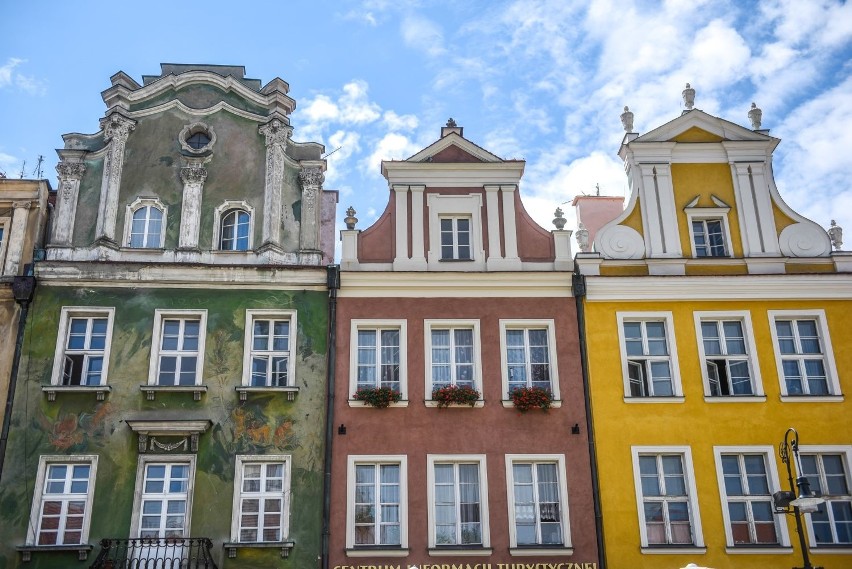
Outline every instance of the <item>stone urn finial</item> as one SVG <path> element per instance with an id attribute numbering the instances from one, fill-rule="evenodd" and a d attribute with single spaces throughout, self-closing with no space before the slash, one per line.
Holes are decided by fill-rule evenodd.
<path id="1" fill-rule="evenodd" d="M 579 247 L 582 252 L 590 252 L 589 233 L 582 222 L 580 222 L 575 237 Z"/>
<path id="2" fill-rule="evenodd" d="M 835 220 L 831 220 L 831 225 L 827 232 L 833 246 L 836 251 L 840 251 L 843 243 L 842 238 L 842 233 L 843 231 L 841 227 L 837 225 Z"/>
<path id="3" fill-rule="evenodd" d="M 695 89 L 691 87 L 689 83 L 686 83 L 686 87 L 682 92 L 683 102 L 684 100 L 684 105 L 687 110 L 692 110 L 694 106 L 695 94 Z"/>
<path id="4" fill-rule="evenodd" d="M 762 110 L 758 108 L 755 102 L 751 102 L 751 107 L 748 113 L 748 117 L 751 123 L 753 130 L 757 130 L 761 128 Z"/>
<path id="5" fill-rule="evenodd" d="M 561 207 L 557 207 L 554 213 L 555 218 L 552 221 L 557 230 L 563 230 L 568 220 L 563 216 L 563 211 Z"/>
<path id="6" fill-rule="evenodd" d="M 447 122 L 446 125 L 448 127 L 457 127 L 457 124 L 455 120 L 451 117 L 450 117 Z"/>
<path id="7" fill-rule="evenodd" d="M 620 116 L 623 127 L 625 131 L 629 133 L 633 132 L 634 124 L 634 113 L 630 111 L 628 106 L 624 106 L 624 112 Z"/>
<path id="8" fill-rule="evenodd" d="M 355 216 L 356 211 L 351 205 L 346 211 L 347 217 L 343 219 L 347 229 L 350 230 L 354 230 L 358 220 Z"/>

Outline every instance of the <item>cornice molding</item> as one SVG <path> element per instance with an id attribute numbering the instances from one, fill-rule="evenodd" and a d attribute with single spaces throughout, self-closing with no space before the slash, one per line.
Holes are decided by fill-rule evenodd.
<path id="1" fill-rule="evenodd" d="M 523 174 L 524 162 L 457 163 L 427 163 L 396 161 L 382 163 L 382 172 L 388 181 L 389 185 L 404 184 L 411 185 L 424 185 L 431 188 L 444 187 L 476 187 L 480 188 L 486 185 L 507 185 L 518 184 Z"/>
<path id="2" fill-rule="evenodd" d="M 470 297 L 485 298 L 514 297 L 546 297 L 569 298 L 573 296 L 570 272 L 528 272 L 472 273 L 386 272 L 355 272 L 343 271 L 341 275 L 340 298 L 369 298 L 380 297 L 431 298 L 448 297 L 461 298 Z"/>

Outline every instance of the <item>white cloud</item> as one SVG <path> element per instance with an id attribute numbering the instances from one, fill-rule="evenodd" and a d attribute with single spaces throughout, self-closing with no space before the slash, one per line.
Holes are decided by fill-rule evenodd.
<path id="1" fill-rule="evenodd" d="M 389 130 L 397 130 L 410 131 L 416 128 L 419 124 L 418 118 L 414 115 L 409 114 L 403 115 L 399 115 L 393 111 L 385 111 L 383 117 L 384 124 L 386 125 Z"/>
<path id="2" fill-rule="evenodd" d="M 44 95 L 46 92 L 46 85 L 43 81 L 32 76 L 24 75 L 15 70 L 27 60 L 12 57 L 8 59 L 4 65 L 0 66 L 0 88 L 15 87 L 20 90 L 32 95 Z"/>
<path id="3" fill-rule="evenodd" d="M 9 58 L 5 64 L 0 69 L 0 88 L 2 88 L 13 84 L 13 70 L 19 65 L 25 61 L 18 58 Z"/>
<path id="4" fill-rule="evenodd" d="M 372 122 L 378 119 L 381 115 L 381 109 L 379 105 L 369 100 L 367 95 L 368 91 L 368 85 L 366 81 L 360 80 L 356 80 L 346 84 L 343 88 L 344 94 L 340 97 L 338 101 L 340 112 L 340 119 L 343 123 L 350 124 L 363 124 Z"/>
<path id="5" fill-rule="evenodd" d="M 339 130 L 328 137 L 327 155 L 328 168 L 326 172 L 326 185 L 329 187 L 337 181 L 346 177 L 346 164 L 349 158 L 360 150 L 360 135 L 356 132 Z"/>
<path id="6" fill-rule="evenodd" d="M 16 174 L 15 170 L 20 170 L 21 160 L 14 156 L 1 152 L 0 153 L 0 171 L 5 173 L 6 177 L 11 178 Z"/>
<path id="7" fill-rule="evenodd" d="M 446 51 L 444 44 L 443 32 L 438 24 L 424 17 L 412 15 L 404 18 L 401 23 L 401 32 L 403 40 L 407 46 L 422 52 L 431 57 L 437 57 L 443 55 Z"/>
<path id="8" fill-rule="evenodd" d="M 338 107 L 328 96 L 320 94 L 308 102 L 306 107 L 302 110 L 307 116 L 310 121 L 315 122 L 326 122 L 335 120 L 340 116 L 340 111 Z"/>
<path id="9" fill-rule="evenodd" d="M 419 145 L 415 143 L 406 136 L 396 133 L 391 132 L 384 135 L 374 146 L 373 152 L 361 162 L 361 166 L 368 176 L 380 175 L 380 165 L 382 160 L 399 160 L 407 158 L 414 154 L 421 149 Z"/>

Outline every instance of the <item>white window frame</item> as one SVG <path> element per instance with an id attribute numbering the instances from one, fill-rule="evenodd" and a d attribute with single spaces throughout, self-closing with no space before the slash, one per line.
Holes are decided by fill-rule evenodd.
<path id="1" fill-rule="evenodd" d="M 852 445 L 801 445 L 799 448 L 799 455 L 811 455 L 838 454 L 842 456 L 845 464 L 847 487 L 852 494 Z M 805 514 L 806 524 L 806 530 L 808 534 L 808 541 L 810 548 L 826 554 L 830 553 L 849 554 L 852 550 L 852 544 L 817 544 L 813 530 L 812 519 L 812 513 Z M 825 496 L 826 503 L 832 501 L 830 496 Z M 817 490 L 812 485 L 811 491 Z M 796 475 L 801 475 L 797 471 Z"/>
<path id="2" fill-rule="evenodd" d="M 483 198 L 482 194 L 476 193 L 465 195 L 444 195 L 436 193 L 427 193 L 428 219 L 428 265 L 430 270 L 453 271 L 474 271 L 485 270 L 485 254 L 483 242 L 483 229 L 482 216 Z M 458 262 L 452 262 L 442 261 L 441 246 L 441 234 L 440 219 L 450 217 L 465 217 L 470 219 L 471 247 L 471 259 Z"/>
<path id="3" fill-rule="evenodd" d="M 754 337 L 753 327 L 749 311 L 695 311 L 694 315 L 696 335 L 704 391 L 705 401 L 710 402 L 756 402 L 765 401 L 765 396 Z M 710 380 L 706 364 L 708 357 L 705 352 L 702 326 L 702 322 L 717 322 L 726 321 L 740 321 L 743 330 L 746 352 L 745 357 L 748 361 L 753 395 L 730 395 L 712 396 L 710 386 Z"/>
<path id="4" fill-rule="evenodd" d="M 776 365 L 782 400 L 797 401 L 843 401 L 843 395 L 841 390 L 825 311 L 821 309 L 814 309 L 810 310 L 768 310 L 769 325 L 773 343 Z M 815 320 L 823 347 L 823 357 L 827 383 L 829 391 L 829 395 L 792 395 L 788 393 L 782 362 L 784 356 L 781 354 L 776 327 L 776 320 L 789 320 Z"/>
<path id="5" fill-rule="evenodd" d="M 87 545 L 89 540 L 89 534 L 95 485 L 97 478 L 98 455 L 41 455 L 39 459 L 37 475 L 35 482 L 26 542 L 27 546 L 48 548 L 59 547 L 77 548 L 81 545 Z M 63 544 L 38 546 L 38 531 L 41 526 L 41 512 L 48 466 L 55 464 L 62 464 L 73 465 L 89 464 L 90 468 L 87 492 L 85 499 L 85 507 L 80 544 Z"/>
<path id="6" fill-rule="evenodd" d="M 691 450 L 690 446 L 631 446 L 636 501 L 642 553 L 702 553 L 706 550 L 704 542 Z M 686 487 L 688 493 L 686 501 L 689 509 L 694 542 L 690 544 L 683 544 L 665 545 L 659 544 L 649 545 L 644 512 L 644 497 L 642 489 L 639 461 L 640 456 L 658 456 L 661 455 L 681 455 Z"/>
<path id="7" fill-rule="evenodd" d="M 483 397 L 480 324 L 480 319 L 455 320 L 448 319 L 424 319 L 425 366 L 425 375 L 424 379 L 426 407 L 436 407 L 438 403 L 432 400 L 433 385 L 432 378 L 432 329 L 471 329 L 473 337 L 473 387 L 480 392 L 480 399 L 474 407 L 483 407 Z M 454 366 L 450 374 L 454 375 Z M 450 360 L 454 360 L 453 355 Z M 455 362 L 451 361 L 451 366 Z"/>
<path id="8" fill-rule="evenodd" d="M 358 330 L 398 329 L 400 346 L 399 377 L 401 400 L 396 403 L 391 403 L 390 407 L 407 407 L 408 403 L 407 344 L 407 319 L 354 319 L 350 323 L 350 367 L 349 390 L 349 407 L 361 407 L 368 406 L 362 401 L 356 401 L 351 398 L 358 388 Z"/>
<path id="9" fill-rule="evenodd" d="M 54 359 L 51 377 L 51 385 L 66 387 L 73 389 L 77 388 L 98 387 L 85 385 L 73 386 L 64 386 L 62 382 L 64 369 L 64 361 L 71 319 L 76 318 L 107 318 L 107 326 L 105 346 L 103 352 L 103 364 L 101 372 L 101 382 L 98 386 L 106 386 L 109 382 L 109 363 L 115 311 L 115 307 L 83 306 L 63 306 L 61 310 L 59 326 L 54 355 Z"/>
<path id="10" fill-rule="evenodd" d="M 291 470 L 292 459 L 290 455 L 277 454 L 273 455 L 236 455 L 233 495 L 231 533 L 231 542 L 242 545 L 280 543 L 288 541 L 290 525 Z M 281 524 L 281 539 L 275 542 L 259 541 L 244 542 L 240 538 L 240 519 L 242 498 L 244 497 L 243 490 L 243 484 L 244 466 L 250 464 L 266 465 L 274 463 L 284 463 L 283 486 L 281 494 L 282 501 Z M 268 496 L 269 492 L 261 491 L 255 494 L 261 499 Z"/>
<path id="11" fill-rule="evenodd" d="M 504 408 L 513 406 L 512 400 L 509 390 L 508 362 L 506 332 L 509 330 L 546 328 L 548 341 L 548 353 L 550 361 L 550 387 L 553 402 L 551 406 L 555 408 L 561 407 L 561 400 L 559 380 L 559 368 L 557 358 L 557 349 L 555 321 L 551 319 L 500 319 L 499 323 L 500 329 L 500 349 L 501 363 L 502 393 Z"/>
<path id="12" fill-rule="evenodd" d="M 130 538 L 137 538 L 140 532 L 143 486 L 146 466 L 150 463 L 189 463 L 189 469 L 187 485 L 185 537 L 191 537 L 191 531 L 192 509 L 194 492 L 196 468 L 196 454 L 143 454 L 138 456 L 133 508 L 131 519 Z"/>
<path id="13" fill-rule="evenodd" d="M 731 235 L 728 215 L 730 211 L 730 207 L 689 207 L 684 209 L 687 216 L 687 224 L 692 256 L 693 259 L 727 259 L 733 256 Z M 724 256 L 705 256 L 699 257 L 697 254 L 692 224 L 693 221 L 715 221 L 717 220 L 721 221 L 725 252 Z"/>
<path id="14" fill-rule="evenodd" d="M 249 252 L 253 250 L 253 243 L 255 223 L 255 212 L 253 207 L 245 201 L 227 200 L 214 209 L 214 222 L 213 241 L 211 246 L 212 250 L 223 253 L 242 254 Z M 244 210 L 249 216 L 248 243 L 246 250 L 233 250 L 221 249 L 221 230 L 222 218 L 225 213 L 233 209 Z"/>
<path id="15" fill-rule="evenodd" d="M 465 215 L 445 215 L 438 218 L 442 238 L 444 234 L 443 221 L 449 221 L 451 226 L 450 233 L 452 237 L 452 243 L 450 246 L 452 249 L 452 256 L 446 258 L 443 254 L 443 249 L 446 245 L 443 244 L 443 239 L 441 239 L 441 261 L 473 261 L 473 249 L 471 236 L 472 224 L 471 218 Z M 461 257 L 461 248 L 464 246 L 459 243 L 462 232 L 459 228 L 459 221 L 468 221 L 468 243 L 466 246 L 469 256 L 465 258 Z"/>
<path id="16" fill-rule="evenodd" d="M 616 316 L 617 322 L 617 329 L 620 347 L 624 395 L 624 401 L 632 403 L 667 403 L 684 401 L 678 358 L 678 352 L 675 337 L 673 312 L 669 311 L 652 311 L 648 312 L 618 312 Z M 672 380 L 672 388 L 673 394 L 669 396 L 653 396 L 637 397 L 631 395 L 628 365 L 629 357 L 626 350 L 626 342 L 623 325 L 626 322 L 639 322 L 642 321 L 664 321 L 666 330 L 666 338 L 668 349 Z"/>
<path id="17" fill-rule="evenodd" d="M 775 460 L 776 452 L 775 446 L 713 446 L 718 486 L 725 531 L 727 549 L 726 553 L 763 554 L 774 553 L 785 554 L 790 552 L 790 541 L 786 518 L 775 514 L 772 494 L 781 488 Z M 728 506 L 728 501 L 722 464 L 722 455 L 763 455 L 769 488 L 769 495 L 762 501 L 769 501 L 772 508 L 778 539 L 778 544 L 757 545 L 735 545 Z M 732 497 L 733 501 L 746 502 L 751 502 L 751 495 Z"/>
<path id="18" fill-rule="evenodd" d="M 189 386 L 173 385 L 160 385 L 158 381 L 163 325 L 163 321 L 168 319 L 189 320 L 199 320 L 199 333 L 196 377 L 195 386 L 201 386 L 202 382 L 205 353 L 205 345 L 207 313 L 207 309 L 195 310 L 176 310 L 156 309 L 155 314 L 151 348 L 151 357 L 149 367 L 148 385 L 169 388 L 184 388 Z"/>
<path id="19" fill-rule="evenodd" d="M 427 496 L 428 510 L 427 515 L 429 556 L 438 556 L 490 555 L 492 551 L 490 536 L 486 455 L 482 454 L 451 454 L 447 455 L 427 454 Z M 435 478 L 434 469 L 436 464 L 463 464 L 477 463 L 479 473 L 480 519 L 482 538 L 481 547 L 461 544 L 437 546 L 435 526 L 436 520 L 435 505 Z"/>
<path id="20" fill-rule="evenodd" d="M 559 555 L 573 555 L 573 549 L 571 539 L 570 516 L 568 500 L 566 461 L 564 454 L 505 454 L 506 470 L 506 484 L 508 512 L 510 554 L 514 556 Z M 534 464 L 549 463 L 555 463 L 558 475 L 560 513 L 563 544 L 554 544 L 517 545 L 517 529 L 515 523 L 514 476 L 513 467 L 515 463 L 530 463 Z"/>
<path id="21" fill-rule="evenodd" d="M 136 250 L 137 249 L 145 250 L 153 248 L 147 247 L 131 247 L 133 217 L 136 211 L 144 207 L 153 207 L 159 209 L 162 214 L 162 222 L 159 243 L 156 248 L 164 248 L 168 208 L 159 198 L 145 197 L 139 197 L 135 200 L 127 205 L 125 213 L 124 236 L 124 247 Z"/>
<path id="22" fill-rule="evenodd" d="M 347 557 L 400 557 L 407 556 L 409 552 L 408 484 L 407 455 L 348 455 L 347 462 L 346 552 Z M 356 466 L 361 465 L 370 465 L 374 466 L 395 464 L 399 466 L 400 486 L 399 516 L 400 522 L 400 546 L 384 545 L 355 545 L 355 512 Z"/>
<path id="23" fill-rule="evenodd" d="M 296 379 L 295 375 L 296 369 L 295 363 L 297 332 L 297 310 L 258 310 L 248 309 L 246 312 L 242 385 L 246 387 L 252 386 L 252 374 L 253 332 L 253 325 L 255 320 L 288 320 L 290 324 L 290 331 L 288 341 L 287 387 L 292 387 L 296 385 Z M 257 386 L 258 388 L 273 387 L 272 386 Z M 285 352 L 273 352 L 282 354 Z"/>

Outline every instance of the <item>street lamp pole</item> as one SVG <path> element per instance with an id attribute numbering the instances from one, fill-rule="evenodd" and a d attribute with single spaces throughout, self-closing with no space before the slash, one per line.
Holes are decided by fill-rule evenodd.
<path id="1" fill-rule="evenodd" d="M 803 567 L 793 569 L 823 569 L 814 567 L 810 562 L 807 543 L 805 538 L 800 507 L 804 506 L 808 511 L 814 511 L 817 505 L 824 502 L 823 499 L 811 497 L 808 479 L 803 475 L 799 455 L 799 439 L 798 432 L 792 427 L 785 432 L 784 440 L 779 446 L 779 454 L 787 469 L 789 484 L 793 494 L 796 498 L 789 503 L 793 508 L 803 561 Z M 794 481 L 790 457 L 791 450 L 796 464 L 798 478 Z"/>

